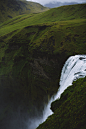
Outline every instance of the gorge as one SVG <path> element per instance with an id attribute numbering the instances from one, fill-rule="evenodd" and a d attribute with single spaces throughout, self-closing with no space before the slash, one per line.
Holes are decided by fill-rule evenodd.
<path id="1" fill-rule="evenodd" d="M 86 79 L 85 75 L 86 67 L 85 69 L 86 55 L 86 4 L 80 4 L 67 6 L 63 6 L 58 8 L 48 9 L 47 11 L 40 13 L 34 13 L 19 15 L 18 16 L 14 15 L 11 16 L 11 11 L 13 10 L 15 15 L 22 11 L 17 8 L 18 13 L 16 12 L 15 8 L 17 4 L 15 0 L 3 0 L 7 2 L 0 1 L 0 5 L 7 6 L 7 11 L 2 9 L 0 25 L 0 129 L 35 129 L 37 126 L 37 129 L 50 129 L 54 128 L 55 129 L 59 128 L 64 129 L 75 129 L 80 127 L 85 126 L 86 116 L 85 108 L 86 106 Z M 68 59 L 66 66 L 62 69 L 64 62 Z M 39 9 L 34 6 L 34 9 L 40 11 L 40 5 Z M 9 7 L 8 1 L 10 3 L 12 8 Z M 62 75 L 60 80 L 61 69 L 62 71 Z M 33 11 L 33 6 L 31 6 L 32 13 Z M 27 7 L 30 8 L 30 2 Z M 31 2 L 32 5 L 36 4 Z M 45 11 L 47 9 L 43 7 Z M 31 10 L 27 10 L 28 13 Z M 9 20 L 6 20 L 8 16 Z M 85 78 L 80 79 L 84 76 Z M 73 80 L 77 80 L 75 81 L 72 83 Z M 67 88 L 70 84 L 71 86 Z M 21 3 L 21 1 L 17 0 Z"/>
<path id="2" fill-rule="evenodd" d="M 72 56 L 66 61 L 62 70 L 60 81 L 60 86 L 58 90 L 56 95 L 52 97 L 51 98 L 48 104 L 45 108 L 43 113 L 43 117 L 41 121 L 42 122 L 44 122 L 47 118 L 48 116 L 53 114 L 54 113 L 50 110 L 51 104 L 51 103 L 57 99 L 60 99 L 61 94 L 63 93 L 68 86 L 72 86 L 73 81 L 74 81 L 80 78 L 84 78 L 86 75 L 86 55 L 74 55 L 76 56 Z M 33 129 L 35 129 L 34 127 Z"/>

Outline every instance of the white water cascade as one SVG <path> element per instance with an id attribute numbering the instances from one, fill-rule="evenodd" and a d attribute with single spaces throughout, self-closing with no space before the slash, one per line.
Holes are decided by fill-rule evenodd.
<path id="1" fill-rule="evenodd" d="M 71 86 L 73 81 L 78 79 L 80 78 L 84 78 L 86 75 L 86 55 L 74 55 L 76 56 L 71 56 L 66 62 L 63 67 L 60 80 L 60 84 L 59 82 L 60 86 L 59 89 L 56 95 L 50 99 L 49 103 L 45 106 L 45 108 L 43 112 L 43 118 L 39 119 L 41 120 L 36 120 L 35 119 L 34 124 L 36 123 L 36 125 L 34 129 L 39 126 L 39 124 L 43 123 L 48 117 L 49 116 L 53 114 L 53 113 L 50 109 L 51 103 L 57 99 L 59 99 L 61 95 L 68 86 Z"/>

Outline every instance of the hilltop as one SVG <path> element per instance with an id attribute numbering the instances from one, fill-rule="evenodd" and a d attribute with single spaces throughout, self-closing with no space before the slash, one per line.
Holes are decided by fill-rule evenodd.
<path id="1" fill-rule="evenodd" d="M 63 64 L 68 57 L 72 55 L 79 54 L 85 54 L 86 52 L 86 29 L 86 14 L 85 16 L 86 8 L 86 4 L 83 4 L 79 5 L 75 5 L 65 6 L 48 10 L 48 11 L 40 13 L 41 14 L 30 14 L 18 16 L 14 18 L 11 20 L 4 22 L 0 27 L 0 64 L 0 76 L 5 75 L 17 77 L 19 78 L 18 82 L 24 75 L 26 79 L 27 78 L 28 82 L 26 83 L 31 83 L 31 78 L 30 80 L 31 77 L 33 81 L 32 85 L 37 85 L 37 87 L 41 87 L 40 82 L 44 85 L 42 92 L 50 92 L 50 94 L 53 94 L 57 88 L 58 83 L 61 70 Z M 25 79 L 24 78 L 22 83 L 25 85 Z M 27 74 L 23 73 L 28 69 Z M 53 87 L 53 90 L 50 89 L 50 87 Z M 36 63 L 38 64 L 36 67 Z M 21 75 L 22 72 L 22 77 Z M 55 85 L 54 87 L 52 86 Z"/>
<path id="2" fill-rule="evenodd" d="M 59 2 L 54 1 L 50 2 L 46 4 L 44 4 L 44 6 L 49 8 L 53 8 L 61 6 L 68 5 L 79 4 L 76 2 L 62 2 L 64 3 L 60 2 Z"/>
<path id="3" fill-rule="evenodd" d="M 8 120 L 7 116 L 9 116 L 14 109 L 17 110 L 18 106 L 21 106 L 22 108 L 21 112 L 25 111 L 27 115 L 28 113 L 32 114 L 33 112 L 33 108 L 38 107 L 35 113 L 39 113 L 37 111 L 42 111 L 43 107 L 43 103 L 47 103 L 50 96 L 51 96 L 56 93 L 58 88 L 59 88 L 59 81 L 61 70 L 63 66 L 63 65 L 69 56 L 77 54 L 86 54 L 86 4 L 80 4 L 78 5 L 74 5 L 64 6 L 56 8 L 51 9 L 45 12 L 34 14 L 33 13 L 20 15 L 15 17 L 10 20 L 5 21 L 4 23 L 0 24 L 0 84 L 1 88 L 0 93 L 2 97 L 4 94 L 4 101 L 10 104 L 5 107 L 3 107 L 2 116 L 0 118 L 3 122 L 4 124 L 4 119 L 5 117 L 7 121 Z M 11 106 L 10 102 L 15 103 Z"/>
<path id="4" fill-rule="evenodd" d="M 65 24 L 66 22 L 66 21 L 71 24 L 72 21 L 72 24 L 74 19 L 74 22 L 80 22 L 81 20 L 85 20 L 86 18 L 85 11 L 86 13 L 86 4 L 80 4 L 78 5 L 74 5 L 64 6 L 56 8 L 51 9 L 45 12 L 44 12 L 37 14 L 31 14 L 27 15 L 29 14 L 21 15 L 16 17 L 11 20 L 9 20 L 0 25 L 0 35 L 2 35 L 13 31 L 18 29 L 23 28 L 27 26 L 37 25 L 38 26 L 40 24 L 44 25 L 43 24 L 49 25 L 51 26 L 53 24 Z"/>
<path id="5" fill-rule="evenodd" d="M 2 0 L 4 1 L 0 1 L 0 22 L 3 22 L 16 16 L 19 15 L 33 13 L 40 13 L 40 12 L 48 10 L 49 9 L 43 6 L 38 3 L 28 1 L 24 0 Z"/>

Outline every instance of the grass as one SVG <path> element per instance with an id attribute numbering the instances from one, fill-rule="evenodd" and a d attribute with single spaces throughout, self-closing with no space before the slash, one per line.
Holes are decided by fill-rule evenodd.
<path id="1" fill-rule="evenodd" d="M 1 51 L 0 58 L 0 62 L 2 62 L 2 60 L 5 60 L 5 64 L 9 67 L 4 68 L 8 70 L 7 71 L 6 74 L 10 70 L 8 69 L 13 67 L 15 61 L 19 59 L 25 59 L 25 63 L 29 58 L 31 58 L 34 56 L 39 56 L 39 52 L 42 56 L 42 53 L 45 53 L 49 55 L 49 54 L 55 56 L 60 55 L 60 56 L 64 53 L 65 55 L 62 62 L 64 62 L 69 56 L 77 54 L 85 54 L 86 52 L 85 50 L 86 46 L 86 36 L 85 38 L 86 32 L 85 30 L 86 26 L 86 19 L 80 18 L 82 16 L 81 14 L 83 14 L 85 18 L 85 11 L 84 7 L 86 4 L 82 4 L 84 5 L 75 5 L 65 6 L 49 10 L 49 11 L 38 14 L 30 14 L 28 15 L 26 14 L 19 16 L 16 17 L 11 20 L 7 21 L 0 25 L 0 53 Z M 56 21 L 55 19 L 55 22 L 51 22 L 52 19 L 56 18 L 56 16 L 52 15 L 53 11 L 54 13 L 56 9 L 56 15 L 58 15 L 60 11 L 65 10 L 62 12 L 66 14 L 64 15 L 67 15 L 67 19 L 64 21 L 59 21 L 59 20 L 58 16 Z M 78 19 L 76 17 L 76 14 L 78 14 L 78 11 L 76 11 L 75 15 L 73 15 L 76 19 L 71 20 L 66 13 L 67 13 L 68 9 L 71 10 L 71 14 L 74 11 L 79 9 L 80 7 L 82 8 L 83 6 L 83 9 L 82 9 Z M 50 21 L 49 22 L 45 22 L 48 18 Z M 52 16 L 51 21 L 49 18 L 51 16 Z M 74 10 L 73 11 L 70 9 L 74 8 Z M 1 76 L 3 73 L 4 72 L 1 72 Z M 41 18 L 46 17 L 43 19 Z M 47 73 L 46 69 L 45 70 Z M 9 62 L 10 60 L 10 64 Z"/>
<path id="2" fill-rule="evenodd" d="M 79 5 L 75 5 L 65 6 L 53 9 L 48 10 L 48 11 L 36 14 L 26 14 L 20 15 L 4 22 L 4 23 L 0 24 L 0 77 L 2 77 L 3 78 L 1 82 L 3 86 L 4 89 L 8 88 L 8 92 L 7 93 L 9 97 L 10 101 L 15 102 L 17 98 L 17 100 L 24 104 L 22 105 L 28 105 L 28 101 L 31 101 L 31 104 L 39 107 L 41 100 L 45 101 L 45 96 L 49 95 L 50 96 L 54 94 L 57 90 L 59 86 L 58 83 L 59 83 L 60 73 L 64 63 L 67 58 L 72 55 L 79 54 L 86 54 L 86 19 L 85 10 L 86 4 L 81 4 Z"/>
<path id="3" fill-rule="evenodd" d="M 27 26 L 36 25 L 45 23 L 48 24 L 52 24 L 53 22 L 64 21 L 76 19 L 75 20 L 77 19 L 79 21 L 80 19 L 84 19 L 86 18 L 85 11 L 86 4 L 81 4 L 83 5 L 75 5 L 65 6 L 57 8 L 51 9 L 45 12 L 37 14 L 31 14 L 27 15 L 29 14 L 25 15 L 27 14 L 19 16 L 18 16 L 9 21 L 7 21 L 4 23 L 0 25 L 0 35 L 6 34 L 13 31 L 17 29 L 20 29 Z"/>
<path id="4" fill-rule="evenodd" d="M 62 128 L 67 129 L 75 129 L 79 128 L 84 129 L 86 126 L 85 122 L 86 118 L 86 112 L 85 108 L 86 104 L 85 100 L 86 98 L 86 76 L 84 79 L 80 79 L 75 82 L 74 82 L 72 86 L 67 88 L 61 96 L 61 98 L 52 103 L 51 109 L 54 111 L 54 114 L 49 117 L 44 123 L 40 125 L 37 129 L 58 129 L 56 128 L 64 129 Z"/>
<path id="5" fill-rule="evenodd" d="M 85 50 L 86 46 L 86 36 L 85 38 L 86 32 L 85 30 L 86 26 L 86 19 L 81 18 L 82 16 L 85 18 L 85 8 L 86 4 L 81 4 L 83 5 L 75 5 L 65 6 L 53 9 L 51 9 L 45 12 L 37 14 L 30 14 L 28 15 L 26 14 L 18 16 L 12 19 L 7 21 L 0 25 L 0 62 L 6 62 L 5 63 L 5 67 L 3 68 L 2 67 L 3 66 L 2 63 L 1 63 L 1 69 L 5 68 L 6 73 L 8 74 L 9 72 L 16 64 L 15 62 L 19 60 L 19 57 L 21 61 L 22 60 L 24 59 L 25 62 L 32 58 L 34 60 L 35 57 L 39 56 L 39 52 L 41 57 L 42 53 L 46 53 L 44 55 L 48 54 L 50 57 L 51 55 L 56 57 L 58 55 L 62 56 L 63 52 L 65 54 L 64 59 L 63 57 L 62 61 L 60 59 L 58 60 L 62 62 L 64 62 L 69 56 L 77 54 L 85 54 L 86 52 Z M 71 15 L 76 19 L 71 19 L 69 15 L 67 13 L 69 9 L 71 12 L 72 13 L 76 11 L 75 15 Z M 63 16 L 64 21 L 60 21 L 62 18 L 63 17 L 61 16 L 57 17 L 56 18 L 62 10 L 62 15 L 65 13 L 66 14 Z M 78 18 L 76 16 L 78 13 L 80 7 L 83 10 L 80 10 L 79 14 L 80 14 Z M 3 70 L 1 70 L 2 72 L 0 74 L 5 74 L 3 71 Z M 49 72 L 49 70 L 43 69 L 47 72 Z M 53 21 L 52 23 L 52 19 L 55 19 L 54 23 Z M 52 15 L 52 14 L 56 12 L 56 14 Z M 66 19 L 64 19 L 64 16 L 66 17 Z M 20 72 L 21 73 L 22 69 Z M 49 22 L 48 20 L 49 18 Z"/>
<path id="6" fill-rule="evenodd" d="M 7 20 L 11 19 L 16 16 L 24 14 L 37 13 L 39 13 L 47 10 L 49 9 L 37 3 L 28 1 L 24 1 L 18 0 L 20 1 L 12 0 L 3 0 L 5 1 L 1 1 L 0 4 L 0 23 L 2 23 L 6 21 Z"/>

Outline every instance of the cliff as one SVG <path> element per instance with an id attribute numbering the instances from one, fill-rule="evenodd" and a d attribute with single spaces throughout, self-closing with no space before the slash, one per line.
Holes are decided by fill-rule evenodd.
<path id="1" fill-rule="evenodd" d="M 52 103 L 51 108 L 54 113 L 54 114 L 47 119 L 44 123 L 40 125 L 37 129 L 59 129 L 57 128 L 64 129 L 62 128 L 67 129 L 75 129 L 79 128 L 84 129 L 86 128 L 85 119 L 86 121 L 86 112 L 85 108 L 86 104 L 85 100 L 86 98 L 86 77 L 83 79 L 79 79 L 75 82 L 74 82 L 72 86 L 67 88 L 61 96 L 61 98 Z"/>
<path id="2" fill-rule="evenodd" d="M 77 5 L 65 6 L 58 8 L 49 10 L 45 12 L 37 14 L 21 15 L 14 18 L 10 20 L 6 21 L 2 24 L 0 24 L 0 86 L 1 92 L 0 101 L 1 105 L 8 104 L 4 106 L 1 114 L 2 114 L 0 118 L 4 124 L 4 119 L 7 120 L 12 111 L 17 111 L 18 107 L 22 107 L 21 108 L 20 112 L 32 115 L 35 114 L 35 117 L 39 115 L 37 111 L 42 111 L 44 106 L 44 104 L 48 102 L 48 96 L 50 96 L 56 93 L 58 89 L 59 85 L 59 80 L 62 67 L 68 57 L 72 55 L 79 54 L 86 54 L 86 14 L 85 16 L 86 8 L 86 4 L 81 4 L 83 5 Z M 37 110 L 33 109 L 37 106 Z M 56 109 L 52 107 L 53 111 Z M 8 127 L 7 124 L 6 127 Z"/>

